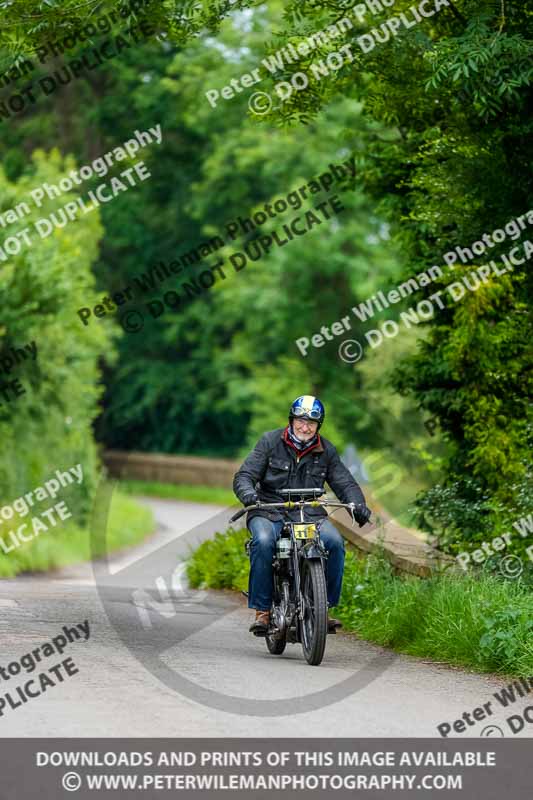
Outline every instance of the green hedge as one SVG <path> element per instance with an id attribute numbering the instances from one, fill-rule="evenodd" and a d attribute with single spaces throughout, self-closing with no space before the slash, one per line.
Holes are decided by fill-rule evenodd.
<path id="1" fill-rule="evenodd" d="M 28 228 L 31 244 L 23 245 L 19 253 L 0 263 L 0 356 L 7 357 L 13 348 L 22 350 L 27 343 L 36 342 L 37 359 L 28 358 L 7 374 L 0 374 L 0 383 L 17 378 L 26 392 L 14 402 L 0 405 L 0 507 L 38 486 L 58 469 L 64 470 L 80 462 L 84 467 L 84 482 L 71 490 L 72 503 L 85 520 L 90 512 L 97 479 L 98 461 L 91 426 L 98 413 L 98 401 L 102 391 L 98 361 L 104 355 L 109 362 L 113 354 L 110 329 L 105 320 L 84 328 L 75 312 L 81 307 L 98 303 L 91 267 L 98 257 L 98 244 L 103 234 L 98 208 L 41 240 L 32 223 L 76 199 L 73 191 L 47 201 L 38 209 L 28 196 L 30 191 L 45 182 L 56 184 L 77 166 L 71 158 L 63 159 L 56 149 L 49 154 L 37 150 L 18 183 L 9 182 L 0 167 L 0 213 L 26 201 L 31 213 L 3 229 L 2 241 Z"/>

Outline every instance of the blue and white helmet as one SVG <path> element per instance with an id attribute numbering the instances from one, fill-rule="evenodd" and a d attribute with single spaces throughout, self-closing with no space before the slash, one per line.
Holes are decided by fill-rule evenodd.
<path id="1" fill-rule="evenodd" d="M 323 404 L 316 396 L 304 395 L 299 397 L 292 403 L 289 414 L 289 421 L 292 422 L 293 418 L 307 419 L 318 422 L 318 426 L 317 430 L 319 430 L 325 418 L 325 410 Z"/>

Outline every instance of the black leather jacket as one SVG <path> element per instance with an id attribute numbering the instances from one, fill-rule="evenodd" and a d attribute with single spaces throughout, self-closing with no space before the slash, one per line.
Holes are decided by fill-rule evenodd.
<path id="1" fill-rule="evenodd" d="M 284 428 L 280 428 L 264 434 L 234 476 L 233 485 L 234 492 L 241 502 L 249 495 L 256 492 L 260 500 L 266 502 L 283 502 L 287 499 L 277 492 L 285 488 L 308 488 L 323 487 L 326 481 L 341 502 L 348 503 L 365 504 L 365 499 L 360 487 L 347 468 L 343 465 L 333 444 L 321 436 L 318 445 L 309 452 L 300 457 L 294 449 L 285 443 L 283 436 Z M 248 519 L 258 515 L 274 520 L 282 520 L 286 514 L 293 521 L 299 520 L 299 511 L 290 511 L 281 513 L 277 510 L 256 509 L 248 513 Z M 324 508 L 308 508 L 304 509 L 306 517 L 322 517 L 328 515 Z"/>

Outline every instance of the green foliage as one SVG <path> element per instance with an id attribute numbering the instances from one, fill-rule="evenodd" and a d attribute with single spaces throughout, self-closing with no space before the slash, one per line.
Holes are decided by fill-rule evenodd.
<path id="1" fill-rule="evenodd" d="M 532 385 L 528 370 L 531 356 L 528 343 L 533 332 L 522 298 L 523 279 L 517 276 L 514 281 L 510 278 L 493 279 L 475 293 L 469 293 L 453 312 L 433 329 L 430 337 L 405 367 L 397 382 L 398 388 L 414 390 L 426 409 L 437 416 L 450 446 L 443 479 L 418 499 L 419 521 L 425 528 L 439 535 L 440 546 L 455 553 L 466 543 L 470 546 L 492 536 L 506 524 L 531 510 L 533 498 L 530 464 L 531 445 L 530 398 Z M 526 542 L 521 542 L 521 550 L 525 550 Z"/>
<path id="2" fill-rule="evenodd" d="M 479 482 L 468 476 L 460 476 L 457 470 L 455 482 L 449 476 L 446 484 L 438 482 L 419 496 L 415 502 L 418 523 L 433 535 L 441 548 L 448 552 L 456 554 L 466 549 L 473 550 L 483 542 L 510 530 L 514 521 L 530 513 L 533 502 L 530 472 L 521 482 L 511 480 L 504 488 L 507 493 L 513 497 L 512 514 L 505 502 L 495 500 L 494 495 L 488 493 Z M 509 553 L 527 558 L 526 550 L 531 544 L 529 539 L 515 536 L 508 548 Z"/>
<path id="3" fill-rule="evenodd" d="M 95 17 L 110 12 L 118 13 L 126 25 L 135 24 L 140 17 L 147 15 L 155 28 L 166 37 L 182 43 L 206 29 L 214 34 L 223 19 L 229 12 L 255 4 L 238 0 L 153 0 L 140 3 L 136 0 L 120 0 L 113 2 L 102 0 L 30 0 L 20 3 L 10 0 L 5 0 L 1 4 L 3 17 L 0 38 L 0 47 L 11 54 L 13 60 L 22 54 L 28 55 L 47 42 L 61 39 L 75 32 L 82 26 L 92 22 Z"/>
<path id="4" fill-rule="evenodd" d="M 493 611 L 491 616 L 484 618 L 484 623 L 486 631 L 482 636 L 479 643 L 481 654 L 486 662 L 499 664 L 502 669 L 508 669 L 508 665 L 515 663 L 520 659 L 524 659 L 527 649 L 531 650 L 531 642 L 533 638 L 533 620 L 531 616 L 531 609 L 521 602 L 519 606 L 507 607 Z"/>
<path id="5" fill-rule="evenodd" d="M 426 81 L 426 89 L 447 89 L 452 98 L 459 87 L 460 91 L 457 101 L 470 104 L 473 111 L 485 120 L 498 116 L 522 104 L 524 100 L 523 90 L 529 88 L 533 77 L 531 42 L 526 40 L 522 33 L 503 33 L 503 27 L 495 33 L 493 10 L 481 9 L 471 18 L 462 35 L 439 40 L 426 56 L 432 71 L 432 76 Z"/>
<path id="6" fill-rule="evenodd" d="M 187 563 L 187 577 L 192 588 L 230 589 L 241 590 L 247 589 L 249 566 L 244 547 L 248 534 L 246 530 L 235 531 L 231 528 L 223 534 L 217 533 L 213 540 L 206 540 L 195 551 Z"/>
<path id="7" fill-rule="evenodd" d="M 92 428 L 101 391 L 98 385 L 98 357 L 104 353 L 111 359 L 112 352 L 109 332 L 101 327 L 83 328 L 75 313 L 77 308 L 96 302 L 93 276 L 90 268 L 97 255 L 97 246 L 103 230 L 96 212 L 65 228 L 56 228 L 49 237 L 40 241 L 32 223 L 58 207 L 58 201 L 47 200 L 39 210 L 31 203 L 31 213 L 5 229 L 5 235 L 13 235 L 27 226 L 33 233 L 33 244 L 22 247 L 19 254 L 0 265 L 0 306 L 2 310 L 0 329 L 0 349 L 2 353 L 34 341 L 37 347 L 37 360 L 25 360 L 7 378 L 18 378 L 27 392 L 16 401 L 0 406 L 0 435 L 3 445 L 0 461 L 0 504 L 6 503 L 40 485 L 58 469 L 65 470 L 79 462 L 83 463 L 84 479 L 78 490 L 72 489 L 72 501 L 83 522 L 90 509 L 90 500 L 96 483 L 97 457 Z M 29 191 L 44 182 L 56 183 L 75 166 L 71 158 L 63 162 L 57 150 L 49 154 L 38 151 L 23 177 L 12 184 L 0 170 L 0 193 L 3 211 L 27 199 Z M 73 194 L 63 195 L 65 202 L 73 199 Z"/>

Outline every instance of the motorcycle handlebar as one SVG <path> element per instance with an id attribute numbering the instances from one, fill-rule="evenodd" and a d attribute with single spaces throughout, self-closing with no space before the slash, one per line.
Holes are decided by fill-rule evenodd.
<path id="1" fill-rule="evenodd" d="M 262 503 L 260 502 L 246 507 L 240 510 L 230 518 L 229 522 L 231 523 L 238 520 L 240 518 L 246 513 L 256 508 L 271 508 L 275 507 L 282 508 L 298 508 L 306 505 L 315 506 L 334 506 L 347 508 L 353 510 L 354 506 L 351 504 L 347 504 L 330 501 L 312 500 L 310 501 L 288 501 L 281 503 Z"/>

